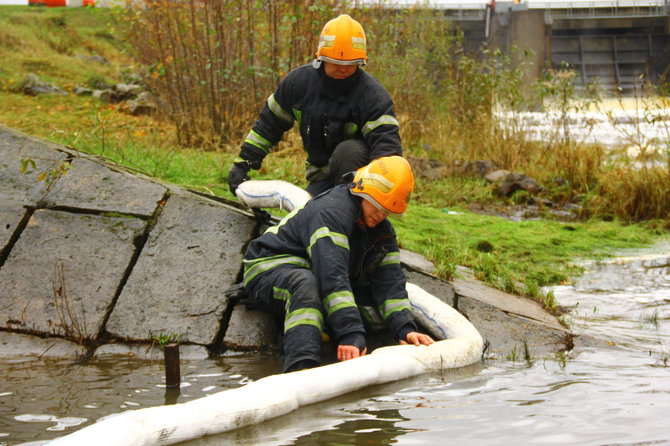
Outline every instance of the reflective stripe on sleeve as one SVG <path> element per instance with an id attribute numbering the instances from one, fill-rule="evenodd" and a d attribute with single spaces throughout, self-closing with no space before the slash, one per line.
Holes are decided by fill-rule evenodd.
<path id="1" fill-rule="evenodd" d="M 310 239 L 310 244 L 307 248 L 307 252 L 311 259 L 311 252 L 312 248 L 316 243 L 320 239 L 324 237 L 329 237 L 333 243 L 345 249 L 349 250 L 349 245 L 348 238 L 346 235 L 339 233 L 330 231 L 327 227 L 321 227 L 315 231 L 312 235 Z"/>
<path id="2" fill-rule="evenodd" d="M 254 131 L 253 130 L 249 132 L 244 142 L 252 145 L 264 151 L 264 152 L 268 153 L 272 145 L 271 142 L 264 138 Z"/>
<path id="3" fill-rule="evenodd" d="M 400 264 L 400 253 L 398 252 L 390 252 L 383 258 L 379 265 L 379 267 L 381 267 L 393 264 Z"/>
<path id="4" fill-rule="evenodd" d="M 268 106 L 272 113 L 282 120 L 289 124 L 293 124 L 293 116 L 282 108 L 279 104 L 275 99 L 273 94 L 268 97 L 267 102 Z"/>
<path id="5" fill-rule="evenodd" d="M 385 321 L 392 313 L 404 310 L 404 309 L 411 310 L 411 307 L 408 299 L 391 299 L 384 302 L 379 309 Z"/>
<path id="6" fill-rule="evenodd" d="M 400 126 L 397 120 L 394 116 L 388 115 L 383 115 L 378 119 L 374 121 L 369 121 L 362 127 L 362 132 L 365 137 L 370 132 L 378 127 L 382 125 L 389 125 Z"/>
<path id="7" fill-rule="evenodd" d="M 340 291 L 329 294 L 324 301 L 324 307 L 328 316 L 337 311 L 343 308 L 353 307 L 357 308 L 353 294 L 351 291 Z"/>

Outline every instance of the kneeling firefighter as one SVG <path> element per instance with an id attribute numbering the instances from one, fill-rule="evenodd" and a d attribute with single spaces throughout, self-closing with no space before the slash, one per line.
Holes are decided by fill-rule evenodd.
<path id="1" fill-rule="evenodd" d="M 365 327 L 372 327 L 376 323 L 383 323 L 400 343 L 429 344 L 435 342 L 429 336 L 418 332 L 411 311 L 405 288 L 405 277 L 400 265 L 399 251 L 393 226 L 386 217 L 390 214 L 400 215 L 406 210 L 415 182 L 409 163 L 401 156 L 380 157 L 357 170 L 351 183 L 337 186 L 315 197 L 304 206 L 290 213 L 278 224 L 250 243 L 244 258 L 244 286 L 253 306 L 283 319 L 283 338 L 284 372 L 319 366 L 322 332 L 327 329 L 337 344 L 337 358 L 341 361 L 366 355 Z"/>

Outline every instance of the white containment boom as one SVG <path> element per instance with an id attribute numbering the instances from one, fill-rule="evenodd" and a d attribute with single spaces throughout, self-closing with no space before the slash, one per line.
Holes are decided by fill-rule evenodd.
<path id="1" fill-rule="evenodd" d="M 251 180 L 241 183 L 238 187 L 235 192 L 239 200 L 251 208 L 278 208 L 291 211 L 304 205 L 311 197 L 309 193 L 303 189 L 288 182 L 279 180 Z"/>
<path id="2" fill-rule="evenodd" d="M 480 360 L 483 352 L 483 339 L 473 325 L 454 309 L 418 286 L 408 283 L 407 289 L 416 319 L 438 339 L 443 339 L 429 346 L 398 345 L 380 348 L 363 357 L 296 372 L 269 376 L 239 388 L 224 391 L 185 403 L 127 411 L 104 419 L 71 434 L 48 442 L 48 446 L 149 446 L 174 444 L 208 435 L 218 434 L 251 425 L 283 415 L 307 405 L 323 401 L 369 386 L 400 380 L 428 372 L 470 365 Z"/>

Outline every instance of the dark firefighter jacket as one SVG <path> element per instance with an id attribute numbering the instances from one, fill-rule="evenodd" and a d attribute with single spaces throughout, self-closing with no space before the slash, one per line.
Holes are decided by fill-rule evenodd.
<path id="1" fill-rule="evenodd" d="M 370 160 L 389 155 L 401 155 L 402 151 L 397 120 L 394 113 L 392 100 L 382 85 L 372 76 L 359 68 L 350 78 L 338 80 L 326 76 L 323 67 L 316 69 L 310 63 L 291 71 L 281 82 L 277 89 L 266 101 L 258 119 L 242 145 L 240 157 L 249 162 L 252 168 L 258 169 L 263 159 L 282 136 L 297 121 L 304 148 L 307 153 L 307 164 L 320 168 L 326 165 L 337 144 L 344 140 L 353 138 L 363 140 L 370 151 Z"/>
<path id="2" fill-rule="evenodd" d="M 312 269 L 319 282 L 326 319 L 338 343 L 346 337 L 347 345 L 365 346 L 364 329 L 361 312 L 365 315 L 366 308 L 374 307 L 392 334 L 398 339 L 405 340 L 407 333 L 418 330 L 412 317 L 405 287 L 405 277 L 400 265 L 400 256 L 394 229 L 389 220 L 384 220 L 373 228 L 368 228 L 362 221 L 360 198 L 351 194 L 348 185 L 339 185 L 309 201 L 302 209 L 296 209 L 277 225 L 269 229 L 260 237 L 251 242 L 245 254 L 244 284 L 255 279 L 264 272 L 283 264 L 289 263 Z"/>

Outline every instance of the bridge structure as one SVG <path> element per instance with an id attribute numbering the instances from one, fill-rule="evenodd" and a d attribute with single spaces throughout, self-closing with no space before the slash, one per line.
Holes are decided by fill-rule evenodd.
<path id="1" fill-rule="evenodd" d="M 566 64 L 577 72 L 582 86 L 596 82 L 605 90 L 624 95 L 633 94 L 645 80 L 656 82 L 670 77 L 670 0 L 585 0 L 569 1 L 547 0 L 482 1 L 442 0 L 418 2 L 409 0 L 383 2 L 386 8 L 403 8 L 419 4 L 442 11 L 445 18 L 464 34 L 466 50 L 474 52 L 485 44 L 490 48 L 498 48 L 510 53 L 514 46 L 520 50 L 512 59 L 518 63 L 524 50 L 531 50 L 529 80 L 537 78 L 545 68 Z"/>

